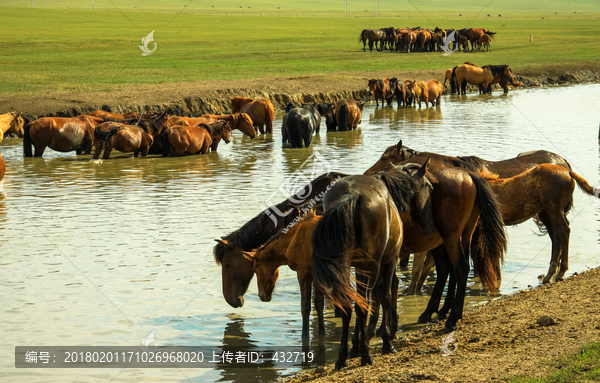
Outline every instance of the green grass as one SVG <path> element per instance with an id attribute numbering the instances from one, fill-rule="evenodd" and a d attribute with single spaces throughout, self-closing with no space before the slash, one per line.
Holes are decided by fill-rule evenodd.
<path id="1" fill-rule="evenodd" d="M 553 0 L 563 17 L 542 20 L 538 16 L 548 10 L 541 6 L 529 11 L 518 11 L 525 1 L 507 0 L 500 5 L 493 2 L 482 13 L 479 2 L 464 2 L 465 13 L 480 14 L 476 21 L 459 19 L 451 5 L 458 2 L 440 0 L 435 7 L 419 4 L 419 11 L 404 0 L 397 7 L 409 9 L 421 18 L 390 17 L 358 18 L 333 17 L 332 12 L 343 5 L 343 1 L 287 1 L 283 11 L 285 16 L 292 16 L 308 7 L 317 17 L 260 17 L 260 12 L 275 8 L 278 1 L 262 1 L 251 8 L 252 15 L 212 15 L 188 14 L 210 7 L 210 2 L 192 1 L 183 14 L 159 13 L 168 4 L 184 5 L 180 0 L 144 1 L 144 12 L 131 8 L 138 0 L 113 1 L 123 12 L 105 6 L 111 4 L 106 0 L 96 0 L 94 12 L 82 8 L 90 6 L 88 0 L 60 0 L 62 7 L 71 4 L 69 9 L 48 9 L 41 6 L 58 5 L 59 0 L 37 0 L 35 9 L 22 7 L 32 5 L 30 0 L 5 0 L 1 8 L 0 42 L 0 95 L 44 94 L 48 92 L 114 90 L 125 84 L 156 84 L 160 83 L 306 75 L 356 71 L 441 69 L 451 67 L 468 60 L 481 64 L 508 64 L 515 68 L 550 64 L 600 61 L 597 39 L 600 28 L 598 7 L 590 0 L 571 1 Z M 485 27 L 498 33 L 492 53 L 458 53 L 448 56 L 432 53 L 401 54 L 397 53 L 363 52 L 357 38 L 363 28 L 418 26 L 425 27 Z M 157 49 L 152 55 L 143 57 L 138 47 L 142 38 L 153 30 Z M 222 0 L 214 12 L 228 11 L 243 1 Z M 487 13 L 500 6 L 507 8 L 502 17 L 487 18 Z M 392 1 L 381 0 L 379 13 L 384 14 L 393 6 Z M 374 7 L 374 2 L 351 2 L 353 7 Z M 567 19 L 568 9 L 581 9 L 582 14 L 572 14 L 578 19 Z M 534 42 L 529 41 L 529 34 L 534 34 Z M 534 4 L 547 4 L 540 0 Z"/>
<path id="2" fill-rule="evenodd" d="M 600 343 L 592 343 L 584 346 L 574 354 L 563 358 L 559 362 L 549 364 L 559 370 L 554 372 L 548 376 L 541 378 L 531 378 L 520 376 L 514 377 L 508 380 L 508 383 L 554 383 L 595 382 L 600 381 Z"/>

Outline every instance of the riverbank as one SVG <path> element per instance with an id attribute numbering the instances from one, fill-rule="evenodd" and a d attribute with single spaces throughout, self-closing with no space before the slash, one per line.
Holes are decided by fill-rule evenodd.
<path id="1" fill-rule="evenodd" d="M 504 381 L 515 375 L 534 377 L 546 376 L 559 368 L 558 359 L 574 352 L 584 344 L 600 341 L 600 310 L 597 303 L 600 298 L 600 267 L 571 276 L 563 281 L 542 286 L 492 301 L 464 314 L 463 319 L 459 322 L 452 342 L 447 345 L 450 352 L 457 348 L 453 355 L 444 357 L 440 347 L 444 346 L 443 324 L 431 325 L 415 333 L 402 337 L 394 342 L 397 353 L 390 355 L 382 355 L 380 346 L 372 350 L 375 365 L 360 367 L 360 358 L 350 360 L 347 368 L 337 371 L 331 365 L 286 379 L 288 383 L 307 382 L 412 382 L 420 381 L 441 382 L 477 382 Z"/>
<path id="2" fill-rule="evenodd" d="M 276 77 L 229 81 L 204 81 L 150 85 L 138 85 L 126 86 L 119 91 L 86 93 L 50 93 L 19 97 L 0 96 L 0 114 L 15 110 L 24 113 L 31 118 L 50 116 L 66 117 L 79 115 L 100 109 L 119 113 L 131 111 L 140 112 L 162 111 L 166 110 L 169 114 L 187 116 L 199 116 L 206 113 L 216 114 L 229 112 L 229 97 L 269 98 L 277 109 L 283 109 L 288 102 L 332 102 L 345 98 L 364 100 L 373 100 L 367 89 L 368 78 L 396 77 L 402 80 L 424 80 L 437 79 L 443 83 L 445 70 L 422 70 L 416 71 L 389 70 L 385 71 L 340 73 L 332 75 L 323 75 L 288 77 Z M 521 69 L 513 68 L 516 80 L 523 83 L 523 88 L 590 83 L 600 83 L 600 62 L 593 64 L 540 66 Z M 496 86 L 494 92 L 496 96 L 503 91 Z M 469 87 L 472 92 L 476 91 L 476 87 Z"/>

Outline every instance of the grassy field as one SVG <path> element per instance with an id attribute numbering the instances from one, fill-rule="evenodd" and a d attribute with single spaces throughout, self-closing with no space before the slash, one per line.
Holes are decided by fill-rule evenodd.
<path id="1" fill-rule="evenodd" d="M 343 12 L 343 1 L 325 2 L 321 1 L 287 2 L 282 17 L 268 17 L 260 13 L 277 7 L 278 1 L 261 1 L 241 17 L 239 5 L 235 14 L 223 15 L 242 1 L 221 0 L 213 15 L 190 14 L 194 11 L 213 9 L 209 2 L 191 1 L 182 14 L 160 12 L 169 4 L 177 4 L 180 12 L 182 4 L 176 0 L 145 1 L 144 9 L 132 8 L 138 0 L 123 0 L 116 3 L 119 8 L 108 8 L 109 0 L 95 0 L 95 11 L 90 11 L 88 0 L 37 0 L 32 10 L 30 0 L 5 0 L 1 4 L 2 20 L 0 24 L 0 95 L 43 94 L 56 91 L 114 90 L 123 84 L 141 84 L 249 78 L 395 69 L 435 69 L 451 67 L 468 60 L 481 64 L 508 64 L 516 68 L 539 65 L 599 61 L 600 7 L 591 1 L 552 1 L 555 5 L 538 1 L 527 11 L 518 9 L 527 1 L 508 0 L 499 5 L 492 1 L 485 10 L 482 4 L 465 6 L 464 16 L 470 14 L 471 19 L 460 19 L 450 6 L 456 2 L 442 0 L 434 7 L 418 4 L 418 10 L 409 2 L 379 1 L 380 14 L 386 14 L 393 7 L 410 9 L 414 17 L 332 17 L 337 7 Z M 457 53 L 448 57 L 437 53 L 402 54 L 398 53 L 363 52 L 358 40 L 359 32 L 365 28 L 413 26 L 432 27 L 437 25 L 446 28 L 483 27 L 499 32 L 490 53 Z M 141 39 L 153 30 L 156 51 L 148 56 L 141 56 Z M 368 7 L 373 14 L 375 1 L 348 4 L 349 10 Z M 285 17 L 304 12 L 309 7 L 314 17 Z M 497 12 L 498 7 L 506 8 L 501 17 L 486 17 Z M 547 20 L 538 16 L 545 13 L 551 14 Z M 568 9 L 579 9 L 581 13 L 569 13 Z M 556 15 L 549 11 L 556 7 Z M 535 41 L 528 41 L 532 33 Z"/>
<path id="2" fill-rule="evenodd" d="M 555 362 L 548 362 L 551 366 L 555 367 L 557 371 L 546 377 L 541 378 L 515 377 L 508 380 L 509 383 L 565 383 L 588 382 L 598 382 L 600 379 L 600 343 L 590 343 L 580 348 L 580 350 L 572 355 L 563 358 L 559 361 Z"/>

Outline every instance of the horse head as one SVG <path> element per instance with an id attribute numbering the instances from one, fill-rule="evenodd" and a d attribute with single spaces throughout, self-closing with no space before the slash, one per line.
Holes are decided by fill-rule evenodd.
<path id="1" fill-rule="evenodd" d="M 265 246 L 260 246 L 262 247 L 253 252 L 242 252 L 242 255 L 249 261 L 253 262 L 253 270 L 257 277 L 257 282 L 259 298 L 264 302 L 270 302 L 272 298 L 272 294 L 279 275 L 278 265 L 271 261 L 269 256 L 271 252 L 269 247 Z"/>
<path id="2" fill-rule="evenodd" d="M 10 125 L 9 132 L 16 134 L 19 138 L 23 138 L 24 134 L 24 129 L 25 121 L 21 115 L 21 113 L 15 112 L 11 112 L 12 116 L 13 116 L 13 120 Z"/>
<path id="3" fill-rule="evenodd" d="M 400 166 L 401 170 L 405 171 L 413 177 L 414 184 L 410 199 L 410 216 L 417 222 L 422 234 L 427 235 L 435 231 L 435 226 L 433 216 L 432 197 L 433 187 L 426 174 L 430 166 L 431 158 L 427 158 L 426 162 L 422 165 L 414 164 L 407 164 Z"/>
<path id="4" fill-rule="evenodd" d="M 236 308 L 244 306 L 244 300 L 243 296 L 247 290 L 250 283 L 254 275 L 253 263 L 244 257 L 239 246 L 234 244 L 224 237 L 214 240 L 219 243 L 213 248 L 215 260 L 222 268 L 222 290 L 224 298 L 230 306 Z"/>
<path id="5" fill-rule="evenodd" d="M 231 115 L 230 125 L 232 129 L 236 128 L 246 135 L 253 139 L 255 138 L 257 133 L 254 127 L 253 122 L 251 118 L 248 114 L 244 113 L 240 113 Z"/>
<path id="6" fill-rule="evenodd" d="M 372 95 L 376 87 L 377 81 L 376 79 L 371 79 L 367 81 L 369 82 L 368 83 L 369 91 Z"/>
<path id="7" fill-rule="evenodd" d="M 222 120 L 218 122 L 222 125 L 220 125 L 221 137 L 225 142 L 227 144 L 229 144 L 231 140 L 231 127 L 228 121 L 226 120 Z"/>

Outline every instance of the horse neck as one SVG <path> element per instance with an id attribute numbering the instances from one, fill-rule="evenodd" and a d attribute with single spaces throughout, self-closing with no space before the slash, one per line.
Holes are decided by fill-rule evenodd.
<path id="1" fill-rule="evenodd" d="M 10 119 L 10 122 L 8 122 L 0 124 L 0 130 L 2 133 L 3 134 L 5 133 L 13 127 L 13 123 L 14 124 L 16 128 L 17 123 L 17 119 L 12 114 L 8 114 L 8 116 L 2 118 L 4 119 L 2 120 L 6 119 L 6 120 Z"/>

